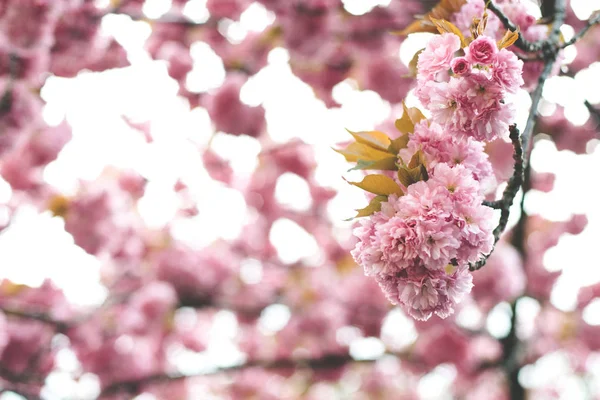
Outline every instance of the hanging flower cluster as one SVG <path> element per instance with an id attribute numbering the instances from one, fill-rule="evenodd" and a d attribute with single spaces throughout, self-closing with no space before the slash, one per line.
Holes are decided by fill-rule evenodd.
<path id="1" fill-rule="evenodd" d="M 419 57 L 416 94 L 420 101 L 432 114 L 433 119 L 452 134 L 471 136 L 480 141 L 490 141 L 503 134 L 508 133 L 508 126 L 514 119 L 515 110 L 510 103 L 505 102 L 506 93 L 515 93 L 524 83 L 522 76 L 523 62 L 512 52 L 505 49 L 499 50 L 496 41 L 486 36 L 480 36 L 464 49 L 465 56 L 455 57 L 455 53 L 461 49 L 461 39 L 453 33 L 445 33 L 433 38 Z"/>
<path id="2" fill-rule="evenodd" d="M 429 121 L 419 109 L 404 107 L 404 115 L 395 123 L 402 136 L 392 140 L 383 132 L 350 132 L 356 140 L 340 152 L 349 161 L 357 163 L 356 169 L 372 169 L 397 172 L 367 175 L 362 181 L 350 183 L 376 195 L 367 207 L 358 211 L 357 217 L 363 217 L 353 234 L 359 239 L 352 253 L 356 262 L 364 268 L 365 274 L 374 278 L 392 303 L 399 304 L 415 319 L 426 320 L 435 314 L 444 319 L 452 314 L 455 306 L 473 286 L 468 266 L 493 250 L 493 209 L 483 205 L 484 193 L 494 179 L 491 165 L 484 150 L 484 142 L 506 136 L 515 112 L 505 98 L 523 85 L 522 64 L 508 48 L 519 35 L 510 31 L 498 42 L 483 35 L 487 17 L 473 21 L 472 37 L 466 39 L 456 27 L 447 21 L 431 19 L 442 35 L 433 38 L 418 56 L 416 95 L 431 115 Z"/>

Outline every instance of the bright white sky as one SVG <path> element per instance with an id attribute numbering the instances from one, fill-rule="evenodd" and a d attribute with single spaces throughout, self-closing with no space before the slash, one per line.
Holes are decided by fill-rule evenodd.
<path id="1" fill-rule="evenodd" d="M 177 87 L 168 77 L 163 63 L 151 61 L 141 47 L 150 33 L 149 25 L 113 15 L 102 23 L 106 33 L 113 34 L 128 49 L 132 67 L 99 74 L 84 74 L 74 79 L 49 79 L 42 92 L 46 105 L 44 116 L 49 123 L 57 124 L 66 116 L 73 128 L 74 138 L 44 173 L 46 181 L 67 193 L 73 193 L 79 179 L 95 179 L 106 167 L 133 168 L 149 180 L 147 192 L 137 210 L 150 226 L 161 227 L 173 219 L 178 204 L 172 185 L 180 176 L 188 184 L 199 204 L 200 215 L 190 220 L 176 222 L 174 231 L 178 237 L 196 246 L 206 246 L 217 238 L 235 238 L 249 217 L 242 197 L 239 193 L 211 180 L 203 169 L 197 145 L 205 146 L 213 134 L 213 128 L 205 109 L 189 111 L 185 102 L 176 97 Z M 348 229 L 350 224 L 342 221 L 355 209 L 363 206 L 364 198 L 360 190 L 349 186 L 341 178 L 349 166 L 330 147 L 348 138 L 344 128 L 355 130 L 371 129 L 389 115 L 390 105 L 373 92 L 355 90 L 352 82 L 343 82 L 334 89 L 334 96 L 342 105 L 341 109 L 328 110 L 316 99 L 308 86 L 292 75 L 287 63 L 287 52 L 279 48 L 270 53 L 268 66 L 244 86 L 241 100 L 253 105 L 262 104 L 266 109 L 269 134 L 276 143 L 299 137 L 314 146 L 318 160 L 317 178 L 319 182 L 340 190 L 329 209 L 331 217 L 340 228 Z M 563 238 L 557 247 L 549 251 L 545 260 L 548 270 L 565 269 L 551 301 L 563 310 L 573 309 L 578 287 L 600 281 L 600 262 L 594 251 L 600 234 L 600 182 L 589 178 L 600 169 L 600 152 L 597 148 L 588 155 L 578 157 L 569 152 L 557 152 L 552 144 L 544 143 L 533 153 L 532 164 L 536 170 L 557 173 L 556 190 L 549 194 L 531 193 L 526 202 L 527 209 L 554 220 L 565 220 L 573 213 L 588 213 L 589 225 L 581 235 Z M 0 235 L 0 277 L 36 286 L 46 277 L 52 278 L 75 303 L 84 305 L 98 304 L 105 295 L 99 279 L 100 262 L 74 245 L 71 236 L 64 232 L 62 221 L 24 206 L 12 226 Z M 580 124 L 589 118 L 582 99 L 600 103 L 600 63 L 595 63 L 588 72 L 579 74 L 576 79 L 554 78 L 548 81 L 544 95 L 548 101 L 565 105 L 568 117 Z M 319 249 L 313 238 L 292 221 L 278 221 L 273 238 L 286 237 L 285 241 L 273 240 L 281 258 L 290 262 L 313 255 Z M 198 42 L 191 50 L 196 63 L 187 83 L 196 92 L 218 87 L 225 77 L 221 62 L 208 46 Z M 235 170 L 243 174 L 254 168 L 260 147 L 255 139 L 218 134 L 213 141 L 212 148 L 231 162 Z M 249 30 L 262 30 L 273 18 L 262 7 L 255 4 L 242 16 L 240 23 L 231 23 L 226 32 L 234 40 L 240 40 Z M 279 199 L 292 207 L 305 208 L 311 206 L 306 185 L 293 176 L 285 175 L 278 184 Z M 452 374 L 442 368 L 423 381 L 424 398 L 435 399 L 452 380 Z M 388 319 L 386 331 L 399 333 L 410 343 L 414 338 L 407 320 L 398 312 Z M 133 130 L 119 116 L 126 115 L 136 122 L 150 121 L 153 144 L 147 144 L 140 133 Z M 359 15 L 389 1 L 344 0 L 347 10 Z M 149 0 L 144 10 L 149 17 L 160 17 L 168 8 L 169 0 Z M 557 369 L 555 359 L 537 366 L 539 374 L 529 371 L 524 378 L 528 385 L 540 384 L 535 377 Z M 572 0 L 578 14 L 584 18 L 600 6 L 600 0 Z M 399 54 L 406 63 L 426 37 L 408 39 Z M 203 0 L 195 0 L 185 10 L 200 22 L 208 17 Z M 499 335 L 506 326 L 506 311 L 501 308 L 490 318 Z M 520 106 L 519 123 L 523 126 L 530 101 L 524 92 L 514 99 Z M 223 357 L 226 350 L 234 361 L 238 353 L 226 346 L 216 346 L 217 353 L 202 356 L 215 360 Z M 219 333 L 236 331 L 230 315 L 223 314 Z M 9 200 L 10 188 L 0 177 L 0 204 Z M 281 313 L 275 307 L 272 321 L 282 320 Z M 374 352 L 372 342 L 362 344 Z M 537 312 L 535 304 L 525 309 Z M 58 378 L 56 385 L 64 385 L 65 381 Z M 600 323 L 596 311 L 594 323 Z M 565 37 L 573 34 L 565 29 Z"/>

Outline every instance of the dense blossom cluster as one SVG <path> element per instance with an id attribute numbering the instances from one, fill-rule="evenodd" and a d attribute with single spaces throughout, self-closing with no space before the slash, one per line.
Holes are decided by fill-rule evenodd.
<path id="1" fill-rule="evenodd" d="M 472 277 L 466 269 L 483 255 L 490 253 L 493 247 L 493 211 L 483 205 L 485 186 L 493 187 L 492 169 L 481 141 L 490 141 L 508 135 L 508 127 L 514 117 L 514 111 L 506 99 L 507 93 L 515 93 L 523 83 L 521 75 L 523 63 L 511 51 L 504 49 L 499 50 L 496 42 L 488 36 L 477 36 L 464 50 L 464 56 L 455 55 L 461 48 L 461 38 L 454 33 L 445 33 L 431 39 L 418 58 L 416 95 L 431 114 L 431 121 L 424 120 L 415 125 L 414 130 L 408 137 L 407 146 L 399 152 L 400 162 L 406 166 L 414 153 L 419 152 L 424 156 L 428 179 L 407 185 L 406 193 L 399 197 L 392 193 L 381 206 L 381 210 L 365 221 L 354 231 L 359 240 L 352 254 L 368 275 L 374 276 L 391 302 L 402 305 L 413 318 L 426 320 L 434 313 L 444 319 L 454 312 L 454 307 L 472 288 Z"/>
<path id="2" fill-rule="evenodd" d="M 519 30 L 522 37 L 531 42 L 535 42 L 546 39 L 549 33 L 546 25 L 538 23 L 537 19 L 532 12 L 532 8 L 528 7 L 526 3 L 522 1 L 504 0 L 506 1 L 496 1 L 497 5 Z M 464 34 L 468 35 L 472 21 L 472 15 L 482 15 L 485 8 L 485 0 L 467 0 L 458 12 L 454 14 L 451 19 Z M 543 62 L 539 61 L 529 61 L 524 63 L 522 76 L 525 83 L 524 88 L 530 90 L 534 88 L 543 68 Z M 504 27 L 501 22 L 495 14 L 488 12 L 488 21 L 485 34 L 491 38 L 499 40 L 504 35 L 505 31 Z M 519 57 L 525 53 L 519 49 L 512 49 Z M 558 70 L 560 63 L 557 63 L 554 69 L 555 74 Z M 562 58 L 562 53 L 558 55 Z"/>
<path id="3" fill-rule="evenodd" d="M 514 121 L 515 111 L 510 100 L 507 101 L 507 94 L 516 92 L 523 84 L 522 71 L 523 63 L 512 51 L 505 49 L 498 50 L 496 42 L 492 37 L 481 36 L 472 41 L 464 52 L 464 56 L 456 57 L 456 53 L 461 47 L 460 37 L 451 33 L 446 33 L 432 39 L 419 57 L 416 94 L 425 107 L 431 111 L 433 120 L 455 135 L 467 135 L 481 141 L 490 141 L 499 136 L 507 137 L 509 124 Z"/>
<path id="4" fill-rule="evenodd" d="M 429 180 L 418 182 L 408 187 L 406 195 L 398 198 L 394 195 L 390 196 L 387 202 L 382 204 L 382 210 L 364 223 L 355 232 L 360 241 L 353 253 L 357 262 L 365 268 L 365 273 L 375 277 L 390 300 L 405 306 L 409 314 L 418 319 L 427 319 L 434 313 L 441 317 L 446 317 L 454 311 L 454 307 L 471 288 L 471 276 L 466 270 L 468 263 L 477 261 L 481 254 L 491 252 L 493 241 L 491 234 L 492 222 L 492 210 L 481 205 L 483 198 L 479 192 L 479 187 L 469 170 L 461 165 L 451 167 L 441 162 L 433 170 Z"/>
<path id="5" fill-rule="evenodd" d="M 28 276 L 27 286 L 17 260 L 2 259 L 2 270 L 12 274 L 0 280 L 0 392 L 7 397 L 122 400 L 136 398 L 316 399 L 433 398 L 443 389 L 452 398 L 508 400 L 519 389 L 532 398 L 573 397 L 561 378 L 547 385 L 522 387 L 531 380 L 515 378 L 526 365 L 528 373 L 558 354 L 568 365 L 570 383 L 596 379 L 599 328 L 587 317 L 600 296 L 598 283 L 582 289 L 572 305 L 557 307 L 557 294 L 573 281 L 570 270 L 548 269 L 551 253 L 582 232 L 588 221 L 582 214 L 557 222 L 535 214 L 535 195 L 543 199 L 564 187 L 560 176 L 530 168 L 526 211 L 498 243 L 483 269 L 471 274 L 467 267 L 489 253 L 493 245 L 494 211 L 481 203 L 497 198 L 497 188 L 513 174 L 513 146 L 503 139 L 514 120 L 513 95 L 519 88 L 536 89 L 546 56 L 502 45 L 507 26 L 488 9 L 485 27 L 472 42 L 474 18 L 483 18 L 486 0 L 392 0 L 371 8 L 366 2 L 334 0 L 109 0 L 0 0 L 0 253 L 15 253 L 11 243 L 25 235 L 25 250 L 17 250 L 24 260 L 39 252 L 39 273 L 58 276 L 56 281 Z M 407 107 L 397 135 L 355 133 L 354 153 L 374 155 L 384 189 L 370 196 L 372 214 L 357 227 L 358 245 L 340 216 L 347 197 L 323 159 L 335 156 L 318 118 L 346 115 L 345 91 L 370 91 L 367 97 L 391 111 L 387 119 L 371 122 L 391 126 L 408 93 L 415 94 L 428 118 Z M 548 99 L 534 132 L 536 140 L 581 154 L 589 153 L 598 131 L 594 118 L 574 126 L 568 103 L 554 107 Z M 539 20 L 532 1 L 494 0 L 494 4 L 531 43 L 549 36 L 552 11 Z M 299 137 L 283 142 L 280 130 L 294 128 L 295 120 L 279 127 L 277 106 L 294 107 L 297 99 L 285 92 L 284 80 L 314 101 L 315 109 L 292 110 L 319 139 Z M 561 71 L 584 72 L 600 55 L 597 26 L 570 48 L 575 59 Z M 410 64 L 403 30 L 438 32 L 428 16 L 452 22 L 457 28 L 435 36 Z M 112 83 L 133 72 L 135 86 L 119 82 L 111 94 L 97 87 L 86 93 L 61 89 L 96 82 Z M 89 275 L 103 294 L 84 307 L 77 298 L 97 295 L 65 284 Z M 577 32 L 588 26 L 568 5 L 565 22 Z M 128 101 L 132 86 L 149 102 L 143 113 Z M 33 218 L 52 226 L 37 249 L 37 226 L 26 225 Z M 58 280 L 59 272 L 70 268 L 70 252 L 76 258 L 75 275 Z M 86 144 L 106 162 L 102 166 L 86 159 Z M 70 182 L 60 182 L 62 170 L 81 167 Z M 270 73 L 281 86 L 255 89 Z M 510 321 L 509 333 L 498 332 L 497 319 Z M 73 110 L 92 109 L 85 124 Z M 290 195 L 306 199 L 302 207 L 289 200 Z M 164 88 L 155 104 L 153 89 Z M 251 106 L 243 96 L 255 91 Z M 110 141 L 116 132 L 123 144 Z M 376 169 L 367 161 L 358 168 Z M 600 393 L 592 383 L 589 393 Z"/>

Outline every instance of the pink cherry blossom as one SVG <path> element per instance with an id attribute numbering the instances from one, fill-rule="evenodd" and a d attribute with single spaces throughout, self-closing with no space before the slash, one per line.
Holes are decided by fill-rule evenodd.
<path id="1" fill-rule="evenodd" d="M 433 77 L 439 72 L 449 69 L 450 65 L 455 53 L 460 49 L 460 40 L 458 36 L 450 33 L 446 33 L 435 37 L 429 41 L 425 49 L 420 55 L 418 61 L 418 66 L 419 76 L 424 77 Z"/>
<path id="2" fill-rule="evenodd" d="M 498 50 L 496 42 L 491 37 L 485 36 L 480 36 L 471 42 L 466 50 L 466 57 L 471 63 L 475 64 L 488 65 L 493 64 L 496 60 Z"/>
<path id="3" fill-rule="evenodd" d="M 464 57 L 458 57 L 453 59 L 450 66 L 451 66 L 452 72 L 456 75 L 464 75 L 470 72 L 471 70 L 471 63 Z"/>
<path id="4" fill-rule="evenodd" d="M 524 83 L 524 82 L 521 72 L 523 68 L 523 61 L 519 60 L 514 53 L 505 49 L 503 49 L 498 52 L 496 60 L 492 68 L 492 75 L 494 80 L 503 87 L 507 92 L 512 93 L 516 92 Z"/>

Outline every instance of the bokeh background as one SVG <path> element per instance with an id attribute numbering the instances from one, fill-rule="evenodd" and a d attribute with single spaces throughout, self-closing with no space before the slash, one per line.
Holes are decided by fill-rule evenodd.
<path id="1" fill-rule="evenodd" d="M 549 241 L 530 250 L 539 271 L 530 274 L 507 243 L 482 274 L 505 283 L 466 301 L 450 320 L 418 324 L 390 305 L 350 257 L 353 210 L 365 206 L 364 194 L 341 179 L 360 177 L 332 147 L 349 140 L 345 127 L 354 131 L 380 128 L 393 135 L 393 121 L 402 114 L 401 99 L 413 106 L 408 65 L 432 34 L 420 33 L 406 38 L 392 35 L 435 3 L 398 0 L 345 0 L 332 11 L 326 1 L 294 2 L 295 16 L 284 2 L 147 0 L 143 2 L 93 2 L 98 30 L 83 46 L 99 53 L 111 68 L 78 64 L 85 51 L 57 55 L 52 67 L 21 81 L 39 98 L 40 126 L 24 129 L 21 137 L 0 155 L 0 269 L 2 306 L 66 323 L 41 339 L 34 333 L 56 324 L 35 318 L 32 327 L 9 330 L 9 324 L 28 317 L 5 314 L 0 380 L 1 398 L 87 399 L 102 398 L 169 399 L 389 399 L 508 399 L 502 352 L 516 306 L 522 368 L 517 378 L 533 399 L 589 399 L 600 397 L 600 299 L 582 300 L 581 288 L 600 282 L 600 267 L 596 249 L 600 238 L 598 122 L 585 103 L 597 108 L 600 101 L 600 31 L 594 27 L 581 42 L 564 50 L 560 74 L 547 80 L 540 109 L 541 119 L 531 164 L 540 180 L 525 197 L 525 211 L 540 218 L 529 246 L 543 238 Z M 27 142 L 44 126 L 71 131 L 72 137 L 59 145 L 56 158 L 34 168 L 27 160 Z M 567 41 L 600 6 L 597 0 L 570 0 L 569 19 L 561 30 Z M 18 356 L 8 355 L 10 347 L 29 362 L 45 345 L 54 366 L 42 369 L 39 358 L 11 372 Z M 519 127 L 524 127 L 531 102 L 525 89 L 515 96 Z M 21 283 L 39 291 L 40 301 L 18 296 Z M 1 55 L 15 54 L 10 36 L 3 33 Z M 83 321 L 84 332 L 70 322 L 90 313 L 100 317 Z M 511 212 L 511 228 L 521 216 L 518 204 Z M 0 20 L 0 31 L 8 30 L 6 9 Z M 540 9 L 533 2 L 527 6 L 541 19 Z M 64 139 L 50 135 L 48 148 Z M 4 71 L 3 86 L 13 79 Z M 43 375 L 42 383 L 26 380 Z M 3 1 L 9 11 L 16 2 Z"/>

